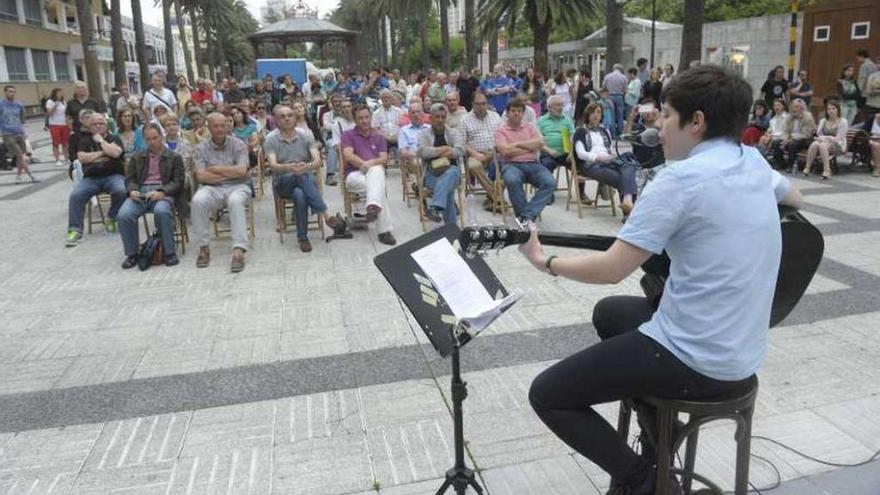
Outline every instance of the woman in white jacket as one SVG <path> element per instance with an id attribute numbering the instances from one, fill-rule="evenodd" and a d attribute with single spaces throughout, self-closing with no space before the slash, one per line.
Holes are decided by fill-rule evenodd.
<path id="1" fill-rule="evenodd" d="M 824 118 L 820 120 L 814 142 L 809 146 L 806 160 L 802 174 L 807 177 L 817 154 L 822 158 L 823 170 L 820 180 L 827 180 L 832 176 L 831 163 L 831 156 L 841 156 L 846 152 L 848 123 L 841 115 L 841 106 L 837 100 L 829 100 L 826 104 Z"/>

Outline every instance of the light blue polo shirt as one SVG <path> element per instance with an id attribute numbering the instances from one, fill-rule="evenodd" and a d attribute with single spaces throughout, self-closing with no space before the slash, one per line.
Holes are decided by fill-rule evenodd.
<path id="1" fill-rule="evenodd" d="M 711 378 L 728 381 L 745 379 L 757 371 L 763 359 L 781 253 L 781 232 L 777 205 L 791 188 L 789 181 L 773 170 L 755 148 L 742 146 L 726 140 L 716 139 L 701 143 L 683 160 L 668 165 L 645 189 L 618 238 L 653 253 L 660 253 L 665 249 L 672 261 L 661 302 L 652 319 L 639 327 L 640 331 L 658 342 L 691 368 Z"/>

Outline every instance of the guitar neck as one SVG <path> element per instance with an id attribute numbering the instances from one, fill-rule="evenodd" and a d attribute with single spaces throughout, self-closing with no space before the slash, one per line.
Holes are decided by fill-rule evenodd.
<path id="1" fill-rule="evenodd" d="M 538 237 L 542 244 L 551 246 L 592 250 L 597 251 L 604 251 L 609 249 L 616 239 L 616 237 L 585 234 L 575 234 L 555 232 L 539 232 Z"/>

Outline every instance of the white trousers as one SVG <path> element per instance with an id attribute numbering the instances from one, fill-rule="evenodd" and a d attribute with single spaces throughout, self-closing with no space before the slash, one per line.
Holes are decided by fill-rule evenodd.
<path id="1" fill-rule="evenodd" d="M 217 210 L 225 206 L 229 210 L 230 220 L 230 230 L 234 248 L 247 250 L 248 244 L 248 235 L 245 205 L 251 200 L 251 188 L 246 184 L 218 185 L 211 185 L 201 184 L 192 199 L 192 211 L 193 239 L 196 247 L 208 246 L 210 238 L 211 216 Z"/>
<path id="2" fill-rule="evenodd" d="M 376 226 L 378 233 L 390 232 L 393 228 L 388 205 L 386 199 L 385 172 L 384 167 L 379 166 L 369 167 L 366 175 L 360 171 L 354 171 L 348 174 L 346 178 L 346 186 L 349 191 L 362 195 L 366 194 L 366 199 L 367 205 L 375 205 L 382 208 L 377 218 L 377 222 Z"/>

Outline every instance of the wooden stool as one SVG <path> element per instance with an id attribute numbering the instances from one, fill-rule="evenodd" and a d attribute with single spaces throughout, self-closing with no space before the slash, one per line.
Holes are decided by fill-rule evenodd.
<path id="1" fill-rule="evenodd" d="M 645 397 L 634 400 L 656 409 L 658 422 L 657 461 L 657 486 L 654 495 L 668 495 L 672 493 L 670 480 L 675 454 L 685 440 L 687 441 L 685 455 L 684 469 L 681 471 L 683 492 L 687 495 L 691 493 L 692 482 L 696 478 L 716 493 L 720 495 L 723 491 L 711 481 L 694 474 L 699 428 L 703 425 L 714 421 L 726 419 L 735 421 L 737 425 L 735 439 L 737 444 L 735 470 L 735 495 L 747 495 L 748 489 L 751 433 L 753 412 L 758 390 L 757 377 L 753 375 L 753 385 L 747 392 L 739 396 L 721 400 L 709 401 L 669 399 L 653 397 Z M 634 406 L 633 401 L 627 400 L 620 403 L 618 423 L 618 430 L 623 438 L 627 438 L 632 410 Z M 676 420 L 679 413 L 688 414 L 688 421 L 681 430 L 676 431 Z"/>

